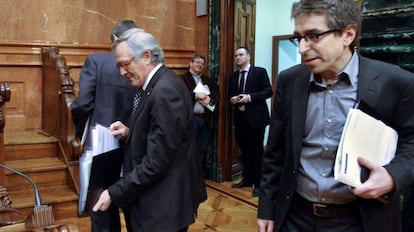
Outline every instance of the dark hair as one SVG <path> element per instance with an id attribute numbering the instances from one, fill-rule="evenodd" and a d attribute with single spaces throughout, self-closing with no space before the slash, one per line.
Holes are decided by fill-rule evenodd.
<path id="1" fill-rule="evenodd" d="M 250 51 L 247 47 L 241 46 L 236 49 L 236 50 L 240 49 L 244 49 L 245 50 L 247 55 L 250 55 Z"/>
<path id="2" fill-rule="evenodd" d="M 300 0 L 299 2 L 293 3 L 292 8 L 291 15 L 292 19 L 302 15 L 318 14 L 316 15 L 326 15 L 328 25 L 330 29 L 336 29 L 342 32 L 346 27 L 351 26 L 355 27 L 356 31 L 356 36 L 350 47 L 352 51 L 356 45 L 360 35 L 360 31 L 362 18 L 360 8 L 355 0 Z"/>
<path id="3" fill-rule="evenodd" d="M 205 57 L 203 55 L 199 54 L 194 54 L 192 58 L 192 61 L 196 61 L 195 60 L 200 58 L 204 60 L 205 62 Z"/>
<path id="4" fill-rule="evenodd" d="M 134 21 L 130 20 L 122 20 L 115 24 L 115 25 L 112 30 L 111 36 L 111 40 L 113 43 L 114 39 L 114 35 L 118 37 L 124 32 L 132 28 L 139 28 L 137 24 Z"/>

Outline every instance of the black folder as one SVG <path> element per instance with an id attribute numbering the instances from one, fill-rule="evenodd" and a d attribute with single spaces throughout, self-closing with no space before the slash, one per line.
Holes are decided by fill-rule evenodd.
<path id="1" fill-rule="evenodd" d="M 123 148 L 118 148 L 93 157 L 91 172 L 89 183 L 88 190 L 85 207 L 85 212 L 91 212 L 92 208 L 96 203 L 100 196 L 101 192 L 120 179 L 120 175 L 123 158 Z"/>

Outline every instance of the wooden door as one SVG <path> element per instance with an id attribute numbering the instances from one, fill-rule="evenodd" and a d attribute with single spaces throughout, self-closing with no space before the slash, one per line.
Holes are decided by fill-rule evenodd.
<path id="1" fill-rule="evenodd" d="M 232 108 L 227 99 L 228 79 L 235 70 L 234 57 L 234 52 L 237 47 L 243 46 L 248 47 L 251 51 L 251 62 L 254 63 L 255 21 L 255 0 L 230 0 L 226 1 L 220 1 L 220 15 L 216 11 L 218 7 L 211 7 L 211 18 L 220 17 L 219 25 L 213 24 L 213 29 L 210 35 L 214 37 L 215 28 L 220 28 L 218 47 L 220 51 L 210 50 L 210 53 L 219 52 L 219 83 L 220 101 L 218 115 L 217 138 L 218 136 L 217 151 L 217 166 L 214 180 L 218 182 L 223 181 L 228 181 L 241 170 L 239 152 L 234 133 L 232 115 Z"/>

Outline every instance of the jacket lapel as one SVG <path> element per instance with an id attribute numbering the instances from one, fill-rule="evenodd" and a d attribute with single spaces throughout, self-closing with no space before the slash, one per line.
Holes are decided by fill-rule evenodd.
<path id="1" fill-rule="evenodd" d="M 357 100 L 363 100 L 368 103 L 372 106 L 373 103 L 376 102 L 378 91 L 379 90 L 378 83 L 376 80 L 378 77 L 378 73 L 372 68 L 365 68 L 369 65 L 366 58 L 360 56 L 359 58 L 360 62 L 359 67 L 358 81 Z"/>
<path id="2" fill-rule="evenodd" d="M 292 117 L 292 142 L 293 162 L 294 168 L 297 169 L 299 163 L 299 159 L 302 145 L 303 131 L 304 131 L 306 114 L 308 101 L 309 91 L 310 85 L 309 78 L 310 72 L 304 72 L 304 75 L 300 78 L 296 79 L 294 86 L 294 90 L 292 104 L 292 113 L 291 111 Z"/>
<path id="3" fill-rule="evenodd" d="M 126 140 L 126 142 L 128 142 L 131 136 L 130 135 L 132 134 L 133 126 L 144 106 L 148 98 L 151 94 L 154 87 L 164 72 L 167 70 L 165 66 L 163 65 L 162 65 L 159 70 L 155 73 L 147 87 L 144 91 L 142 95 L 142 97 L 140 103 L 139 103 L 135 112 L 132 116 L 131 114 L 132 119 L 130 125 L 129 124 L 130 130 L 129 135 Z"/>

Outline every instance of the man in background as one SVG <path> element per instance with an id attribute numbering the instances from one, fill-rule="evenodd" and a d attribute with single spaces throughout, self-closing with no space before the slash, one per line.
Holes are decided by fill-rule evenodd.
<path id="1" fill-rule="evenodd" d="M 200 159 L 202 163 L 203 167 L 205 167 L 206 154 L 210 133 L 213 126 L 213 112 L 219 99 L 217 84 L 207 76 L 203 74 L 206 62 L 205 57 L 199 54 L 195 54 L 189 63 L 189 70 L 182 75 L 181 75 L 188 89 L 192 99 L 193 105 L 193 111 L 194 115 L 193 120 L 196 132 Z M 194 90 L 199 83 L 210 93 L 202 92 L 194 92 Z"/>
<path id="2" fill-rule="evenodd" d="M 234 72 L 229 81 L 228 90 L 229 101 L 233 105 L 233 109 L 235 133 L 240 149 L 243 166 L 243 178 L 239 183 L 231 185 L 234 188 L 240 188 L 253 186 L 252 196 L 256 197 L 259 193 L 260 179 L 262 161 L 264 146 L 264 136 L 265 128 L 269 123 L 270 118 L 266 100 L 272 96 L 272 89 L 267 72 L 264 68 L 254 66 L 250 65 L 250 51 L 244 47 L 240 47 L 235 52 L 235 62 L 239 70 Z"/>
<path id="3" fill-rule="evenodd" d="M 194 223 L 196 214 L 199 204 L 207 198 L 199 157 L 197 153 L 197 143 L 193 128 L 193 106 L 190 95 L 182 79 L 163 64 L 164 54 L 156 39 L 150 34 L 140 29 L 130 29 L 121 36 L 113 45 L 113 52 L 122 75 L 129 80 L 131 85 L 137 88 L 142 88 L 143 92 L 132 117 L 128 128 L 121 121 L 114 122 L 111 126 L 114 136 L 126 138 L 124 158 L 124 171 L 123 176 L 120 180 L 103 191 L 93 209 L 95 211 L 106 211 L 112 202 L 123 209 L 128 231 L 134 232 L 147 231 L 187 231 L 189 225 Z"/>
<path id="4" fill-rule="evenodd" d="M 101 54 L 92 54 L 87 57 L 80 74 L 78 95 L 70 107 L 74 124 L 75 124 L 77 135 L 82 137 L 88 118 L 89 120 L 89 129 L 84 147 L 85 151 L 91 150 L 90 131 L 94 125 L 99 124 L 109 127 L 111 123 L 117 120 L 126 123 L 130 117 L 134 94 L 136 89 L 130 85 L 128 81 L 121 76 L 112 53 L 103 53 Z M 107 211 L 99 212 L 90 212 L 92 232 L 121 232 L 119 213 L 118 207 L 111 206 Z M 114 27 L 111 34 L 111 42 L 115 40 L 125 31 L 131 28 L 137 28 L 137 25 L 132 21 L 128 20 L 124 20 L 117 23 Z"/>
<path id="5" fill-rule="evenodd" d="M 291 13 L 295 27 L 293 35 L 290 39 L 298 48 L 303 63 L 282 71 L 279 75 L 273 108 L 268 143 L 264 156 L 258 212 L 258 224 L 260 232 L 279 231 L 328 231 L 332 232 L 359 231 L 378 231 L 397 232 L 401 230 L 400 193 L 414 181 L 414 74 L 404 70 L 395 65 L 362 57 L 355 49 L 359 37 L 362 18 L 360 8 L 354 0 L 301 0 L 293 4 Z M 380 118 L 397 131 L 399 137 L 395 158 L 388 164 L 380 166 L 358 156 L 359 165 L 369 170 L 369 178 L 358 187 L 351 187 L 337 181 L 334 177 L 335 158 L 349 109 L 362 100 L 374 109 Z"/>

